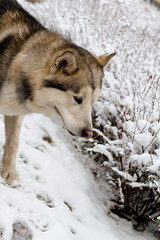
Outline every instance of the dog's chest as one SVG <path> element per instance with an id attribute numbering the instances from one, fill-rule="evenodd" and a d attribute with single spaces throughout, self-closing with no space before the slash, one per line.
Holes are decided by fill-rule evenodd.
<path id="1" fill-rule="evenodd" d="M 26 111 L 23 105 L 22 107 L 18 102 L 14 84 L 8 84 L 6 82 L 0 91 L 0 114 L 12 116 L 13 115 L 26 114 Z"/>

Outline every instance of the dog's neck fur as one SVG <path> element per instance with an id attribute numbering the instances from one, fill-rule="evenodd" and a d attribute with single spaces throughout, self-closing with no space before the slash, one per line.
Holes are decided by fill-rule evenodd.
<path id="1" fill-rule="evenodd" d="M 16 28 L 22 23 L 12 26 L 10 25 L 8 30 L 4 31 L 4 28 L 1 34 L 1 24 L 4 21 L 3 16 L 0 15 L 0 48 L 3 48 L 0 51 L 1 58 L 0 59 L 0 72 L 1 76 L 0 81 L 0 114 L 9 115 L 25 115 L 36 111 L 34 109 L 32 112 L 32 105 L 30 109 L 27 108 L 25 102 L 30 101 L 29 96 L 26 96 L 26 91 L 30 91 L 29 90 L 28 86 L 23 86 L 26 84 L 21 77 L 24 71 L 29 75 L 27 80 L 32 78 L 32 74 L 34 75 L 34 79 L 35 83 L 31 82 L 33 89 L 36 85 L 37 89 L 41 86 L 39 84 L 38 73 L 42 78 L 43 74 L 40 70 L 46 62 L 48 56 L 44 57 L 44 52 L 50 54 L 50 48 L 53 41 L 55 46 L 54 36 L 57 43 L 60 47 L 60 41 L 63 46 L 67 41 L 60 36 L 56 34 L 52 33 L 48 30 L 43 28 L 39 23 L 33 21 L 35 33 L 33 33 L 33 27 L 30 31 L 30 26 L 24 24 L 25 27 Z M 49 43 L 44 46 L 48 46 L 48 51 L 42 47 L 44 41 Z M 29 51 L 34 48 L 39 48 L 39 51 Z M 44 112 L 44 109 L 37 109 L 37 112 Z M 13 51 L 8 51 L 8 48 L 12 46 Z M 48 36 L 52 36 L 52 38 L 50 37 L 50 42 L 48 42 Z M 11 15 L 8 15 L 9 21 L 10 22 Z M 37 81 L 35 78 L 36 72 L 37 70 Z M 13 39 L 8 33 L 13 34 Z M 15 32 L 15 29 L 19 29 L 19 32 Z M 21 96 L 25 96 L 25 98 L 23 100 Z M 37 33 L 40 36 L 37 39 Z M 11 17 L 15 17 L 14 15 Z"/>
<path id="2" fill-rule="evenodd" d="M 14 83 L 8 83 L 6 82 L 3 87 L 0 94 L 0 114 L 11 116 L 14 115 L 25 115 L 30 113 L 25 106 L 26 105 L 19 104 L 17 99 L 16 92 L 16 87 Z"/>

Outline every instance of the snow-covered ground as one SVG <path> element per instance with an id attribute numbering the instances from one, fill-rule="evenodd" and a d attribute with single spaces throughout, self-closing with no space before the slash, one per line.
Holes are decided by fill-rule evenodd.
<path id="1" fill-rule="evenodd" d="M 24 122 L 21 134 L 21 141 L 19 151 L 17 155 L 17 168 L 19 179 L 14 188 L 6 185 L 2 179 L 0 179 L 0 229 L 4 231 L 3 240 L 9 240 L 12 233 L 12 224 L 16 223 L 20 223 L 29 228 L 34 240 L 68 240 L 75 239 L 79 240 L 98 239 L 104 240 L 108 239 L 118 240 L 122 239 L 133 240 L 136 235 L 139 240 L 144 240 L 148 238 L 143 234 L 135 233 L 127 222 L 115 222 L 104 214 L 103 205 L 101 198 L 101 194 L 97 188 L 88 169 L 84 167 L 84 161 L 79 155 L 73 147 L 68 135 L 59 124 L 53 122 L 49 119 L 43 116 L 37 115 L 27 116 Z M 49 135 L 53 143 L 49 143 L 43 139 Z M 1 119 L 1 134 L 3 131 L 3 123 Z"/>
<path id="2" fill-rule="evenodd" d="M 124 220 L 119 219 L 115 220 L 106 215 L 103 200 L 103 193 L 102 193 L 85 163 L 85 159 L 73 146 L 71 138 L 57 119 L 49 119 L 41 115 L 34 114 L 25 118 L 22 129 L 19 150 L 17 154 L 17 170 L 19 179 L 13 188 L 5 184 L 4 180 L 0 177 L 0 239 L 4 240 L 8 240 L 12 239 L 12 231 L 14 227 L 14 233 L 20 231 L 14 239 L 25 240 L 31 239 L 36 240 L 69 240 L 73 239 L 78 240 L 124 240 L 132 240 L 136 238 L 138 240 L 149 240 L 156 239 L 148 232 L 140 233 L 133 230 L 131 224 Z M 117 51 L 117 57 L 110 66 L 110 74 L 106 69 L 105 76 L 112 77 L 112 70 L 119 72 L 125 62 L 126 51 L 131 48 L 130 56 L 133 56 L 129 70 L 135 73 L 137 69 L 132 67 L 132 61 L 140 61 L 137 52 L 139 52 L 140 40 L 140 36 L 143 31 L 147 31 L 148 37 L 149 49 L 146 49 L 146 55 L 151 62 L 152 70 L 154 69 L 152 58 L 155 53 L 155 58 L 158 59 L 158 53 L 154 44 L 154 39 L 160 38 L 160 14 L 157 8 L 141 0 L 130 1 L 132 0 L 75 0 L 49 0 L 43 3 L 33 5 L 22 0 L 18 0 L 22 5 L 44 25 L 52 30 L 55 30 L 70 38 L 77 44 L 86 48 L 94 54 L 99 55 L 105 52 Z M 0 155 L 3 155 L 4 133 L 3 116 L 0 119 L 0 130 L 1 134 L 0 145 Z M 127 68 L 123 67 L 123 73 L 124 79 L 127 75 Z M 16 226 L 19 222 L 22 225 L 18 231 Z M 23 236 L 23 229 L 27 229 L 26 237 Z M 133 50 L 134 42 L 136 47 Z"/>

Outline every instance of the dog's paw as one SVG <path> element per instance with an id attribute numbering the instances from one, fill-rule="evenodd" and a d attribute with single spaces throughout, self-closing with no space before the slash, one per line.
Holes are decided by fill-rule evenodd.
<path id="1" fill-rule="evenodd" d="M 17 174 L 15 168 L 9 168 L 1 167 L 1 169 L 0 173 L 3 179 L 5 179 L 6 183 L 10 185 L 17 179 Z"/>

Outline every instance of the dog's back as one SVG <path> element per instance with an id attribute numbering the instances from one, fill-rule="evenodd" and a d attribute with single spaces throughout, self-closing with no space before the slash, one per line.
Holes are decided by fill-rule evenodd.
<path id="1" fill-rule="evenodd" d="M 6 78 L 8 69 L 13 59 L 20 50 L 23 44 L 33 33 L 43 29 L 43 27 L 28 13 L 22 8 L 16 0 L 0 0 L 0 90 Z"/>
<path id="2" fill-rule="evenodd" d="M 27 40 L 26 39 L 26 37 L 35 32 L 42 29 L 43 28 L 36 20 L 36 19 L 31 16 L 28 12 L 23 9 L 19 3 L 15 0 L 0 0 L 0 42 L 6 38 L 4 37 L 12 36 L 16 37 L 17 36 L 21 39 Z"/>

